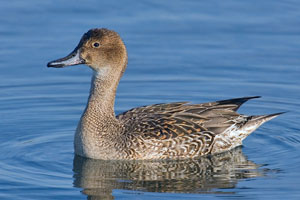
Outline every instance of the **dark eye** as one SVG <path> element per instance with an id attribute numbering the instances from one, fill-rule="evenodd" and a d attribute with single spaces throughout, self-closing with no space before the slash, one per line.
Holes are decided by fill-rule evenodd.
<path id="1" fill-rule="evenodd" d="M 93 47 L 95 47 L 96 48 L 100 46 L 100 44 L 98 42 L 94 42 L 96 43 L 93 43 Z"/>

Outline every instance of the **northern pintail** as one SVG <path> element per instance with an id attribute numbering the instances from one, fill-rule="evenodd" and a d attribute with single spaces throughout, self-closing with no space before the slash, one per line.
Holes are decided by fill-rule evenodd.
<path id="1" fill-rule="evenodd" d="M 251 116 L 241 115 L 236 112 L 239 107 L 249 99 L 258 98 L 258 96 L 231 99 L 201 104 L 190 104 L 186 102 L 167 103 L 151 105 L 135 108 L 116 116 L 114 110 L 115 94 L 120 79 L 127 66 L 127 53 L 125 45 L 118 34 L 112 30 L 102 29 L 92 29 L 83 35 L 77 47 L 66 57 L 49 62 L 47 66 L 58 68 L 74 65 L 85 64 L 93 70 L 90 93 L 87 105 L 81 117 L 76 130 L 74 141 L 75 153 L 80 156 L 97 159 L 175 159 L 196 158 L 204 155 L 220 153 L 234 148 L 242 144 L 243 139 L 265 122 L 282 113 L 277 113 L 269 115 Z"/>

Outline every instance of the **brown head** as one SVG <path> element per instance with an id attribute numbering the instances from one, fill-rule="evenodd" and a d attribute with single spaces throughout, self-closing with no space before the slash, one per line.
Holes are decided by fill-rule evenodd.
<path id="1" fill-rule="evenodd" d="M 125 46 L 120 37 L 116 32 L 106 29 L 102 28 L 100 29 L 92 29 L 83 35 L 79 43 L 75 49 L 67 56 L 50 62 L 46 65 L 49 67 L 61 68 L 62 67 L 81 64 L 85 64 L 92 68 L 95 72 L 101 72 L 105 68 L 114 73 L 119 72 L 123 73 L 126 67 L 127 63 L 127 52 Z"/>

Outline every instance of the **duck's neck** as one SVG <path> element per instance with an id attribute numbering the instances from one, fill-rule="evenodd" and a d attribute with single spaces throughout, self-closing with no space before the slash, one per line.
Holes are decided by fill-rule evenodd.
<path id="1" fill-rule="evenodd" d="M 111 154 L 109 151 L 113 152 L 111 148 L 112 148 L 111 138 L 119 138 L 115 136 L 121 133 L 121 126 L 120 122 L 116 119 L 114 111 L 114 105 L 116 89 L 120 78 L 121 74 L 116 74 L 108 72 L 110 68 L 103 68 L 99 71 L 94 73 L 92 80 L 90 94 L 86 108 L 80 120 L 76 130 L 74 141 L 75 153 L 82 156 L 86 157 L 102 159 Z"/>
<path id="2" fill-rule="evenodd" d="M 103 67 L 102 69 L 98 71 L 94 71 L 91 83 L 90 94 L 88 99 L 88 103 L 84 114 L 85 115 L 91 114 L 96 112 L 99 117 L 101 117 L 101 121 L 102 120 L 115 117 L 114 108 L 114 106 L 116 91 L 119 82 L 120 76 L 120 75 L 112 73 L 108 70 L 112 69 L 109 67 Z"/>

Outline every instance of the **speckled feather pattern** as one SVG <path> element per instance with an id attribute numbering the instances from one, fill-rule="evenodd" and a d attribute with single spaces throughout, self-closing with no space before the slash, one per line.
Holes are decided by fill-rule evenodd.
<path id="1" fill-rule="evenodd" d="M 271 117 L 266 116 L 261 120 L 256 123 L 252 123 L 255 117 L 236 114 L 235 110 L 240 106 L 240 103 L 255 97 L 247 97 L 245 98 L 233 99 L 222 102 L 218 102 L 202 104 L 173 103 L 152 105 L 133 109 L 117 116 L 117 118 L 125 127 L 123 135 L 130 137 L 130 144 L 131 150 L 127 156 L 127 159 L 173 159 L 196 158 L 204 155 L 224 152 L 242 144 L 242 140 L 245 138 L 259 126 Z"/>

